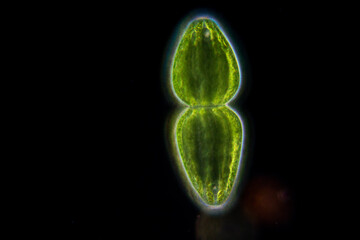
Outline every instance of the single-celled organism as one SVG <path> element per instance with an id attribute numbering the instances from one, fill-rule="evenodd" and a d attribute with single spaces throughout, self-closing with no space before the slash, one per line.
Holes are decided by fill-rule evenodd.
<path id="1" fill-rule="evenodd" d="M 173 92 L 181 103 L 186 106 L 184 111 L 178 117 L 173 128 L 173 134 L 179 169 L 188 188 L 196 198 L 203 209 L 218 209 L 227 205 L 230 201 L 235 189 L 241 164 L 244 136 L 244 130 L 240 116 L 227 105 L 236 94 L 240 85 L 240 68 L 235 54 L 230 43 L 221 29 L 214 20 L 206 17 L 201 17 L 193 20 L 189 23 L 178 43 L 171 67 L 171 81 Z"/>

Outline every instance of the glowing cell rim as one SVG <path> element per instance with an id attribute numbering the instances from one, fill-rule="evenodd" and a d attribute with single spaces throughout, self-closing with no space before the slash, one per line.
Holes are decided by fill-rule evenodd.
<path id="1" fill-rule="evenodd" d="M 236 191 L 237 186 L 239 182 L 239 174 L 242 164 L 244 147 L 245 131 L 245 126 L 242 119 L 236 110 L 235 110 L 226 104 L 222 106 L 228 107 L 239 119 L 241 124 L 242 130 L 242 137 L 239 161 L 233 186 L 228 197 L 225 202 L 219 205 L 212 205 L 205 203 L 202 199 L 200 195 L 194 187 L 186 170 L 184 164 L 180 155 L 180 151 L 178 145 L 176 131 L 176 127 L 174 129 L 173 135 L 175 139 L 175 143 L 177 156 L 177 161 L 180 161 L 182 169 L 186 177 L 187 182 L 191 187 L 192 191 L 195 193 L 196 199 L 195 199 L 199 204 L 204 211 L 209 212 L 215 213 L 220 212 L 224 210 L 231 205 L 232 200 L 234 200 L 234 194 Z M 178 119 L 177 117 L 174 127 L 178 125 L 178 122 L 183 114 L 189 109 L 185 108 L 179 115 Z"/>
<path id="2" fill-rule="evenodd" d="M 232 44 L 231 40 L 228 36 L 228 35 L 219 22 L 212 17 L 210 16 L 199 15 L 199 16 L 194 17 L 190 20 L 188 22 L 186 26 L 182 28 L 182 33 L 177 35 L 179 36 L 178 37 L 174 45 L 174 47 L 171 60 L 170 69 L 170 77 L 169 77 L 172 95 L 183 105 L 189 107 L 191 107 L 187 104 L 177 96 L 175 92 L 174 85 L 172 84 L 173 76 L 173 66 L 172 68 L 175 59 L 175 55 L 178 49 L 179 45 L 179 44 L 185 33 L 190 24 L 194 21 L 200 19 L 209 19 L 213 21 L 219 28 L 224 35 L 226 39 L 229 43 L 232 50 L 234 54 L 239 71 L 239 84 L 237 89 L 235 93 L 231 99 L 224 105 L 226 105 L 234 100 L 237 96 L 240 90 L 242 81 L 241 67 L 239 61 L 239 59 L 235 50 L 235 49 Z"/>

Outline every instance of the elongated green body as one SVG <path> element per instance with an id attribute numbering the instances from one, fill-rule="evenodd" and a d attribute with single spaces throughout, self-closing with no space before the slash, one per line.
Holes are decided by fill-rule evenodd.
<path id="1" fill-rule="evenodd" d="M 242 126 L 240 120 L 236 114 L 226 106 L 221 107 L 207 108 L 188 108 L 180 118 L 176 128 L 176 140 L 180 155 L 186 172 L 192 185 L 206 204 L 213 205 L 219 205 L 223 203 L 230 194 L 233 187 L 239 164 L 242 138 Z"/>
<path id="2" fill-rule="evenodd" d="M 234 53 L 230 44 L 215 22 L 209 19 L 201 18 L 191 22 L 183 35 L 176 52 L 173 64 L 172 73 L 172 77 L 173 87 L 176 94 L 183 102 L 190 106 L 210 106 L 223 105 L 229 101 L 235 94 L 239 86 L 239 67 Z"/>
<path id="3" fill-rule="evenodd" d="M 215 207 L 224 206 L 231 196 L 235 187 L 240 166 L 244 134 L 242 123 L 240 116 L 226 105 L 234 96 L 238 90 L 240 83 L 240 71 L 236 56 L 230 44 L 225 35 L 214 21 L 208 18 L 198 18 L 189 23 L 179 42 L 173 59 L 171 80 L 174 93 L 182 102 L 186 104 L 186 108 L 178 118 L 174 126 L 174 135 L 177 155 L 180 162 L 179 166 L 184 174 L 186 183 L 198 197 L 201 203 L 207 207 Z"/>

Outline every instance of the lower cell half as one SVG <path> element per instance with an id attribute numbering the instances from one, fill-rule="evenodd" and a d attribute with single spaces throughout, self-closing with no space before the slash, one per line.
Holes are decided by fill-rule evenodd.
<path id="1" fill-rule="evenodd" d="M 176 148 L 178 156 L 180 162 L 179 166 L 184 173 L 187 183 L 203 205 L 214 208 L 218 208 L 224 206 L 230 199 L 237 181 L 241 160 L 244 133 L 241 119 L 236 112 L 226 106 L 218 107 L 205 107 L 187 108 L 178 119 L 174 127 Z"/>

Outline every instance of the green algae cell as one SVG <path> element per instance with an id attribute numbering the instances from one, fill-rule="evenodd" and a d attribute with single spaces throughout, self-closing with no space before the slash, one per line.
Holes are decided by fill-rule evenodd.
<path id="1" fill-rule="evenodd" d="M 230 43 L 215 21 L 208 18 L 197 18 L 188 25 L 177 47 L 172 66 L 172 79 L 173 89 L 176 95 L 188 106 L 214 106 L 226 104 L 236 93 L 239 87 L 240 81 L 240 71 L 236 57 Z"/>
<path id="2" fill-rule="evenodd" d="M 206 205 L 221 205 L 228 199 L 234 186 L 238 170 L 241 152 L 243 133 L 242 123 L 236 113 L 226 106 L 221 107 L 207 108 L 188 108 L 179 119 L 176 128 L 176 142 L 181 160 L 188 179 L 194 189 Z"/>
<path id="3" fill-rule="evenodd" d="M 240 70 L 236 56 L 228 40 L 215 21 L 209 18 L 202 17 L 195 19 L 188 24 L 177 46 L 171 69 L 171 80 L 173 91 L 180 101 L 186 105 L 185 109 L 177 119 L 173 127 L 174 141 L 180 174 L 188 187 L 190 186 L 191 196 L 195 196 L 203 209 L 221 209 L 231 201 L 238 179 L 238 175 L 241 164 L 241 159 L 244 137 L 244 131 L 240 116 L 226 105 L 237 93 L 240 83 Z"/>

